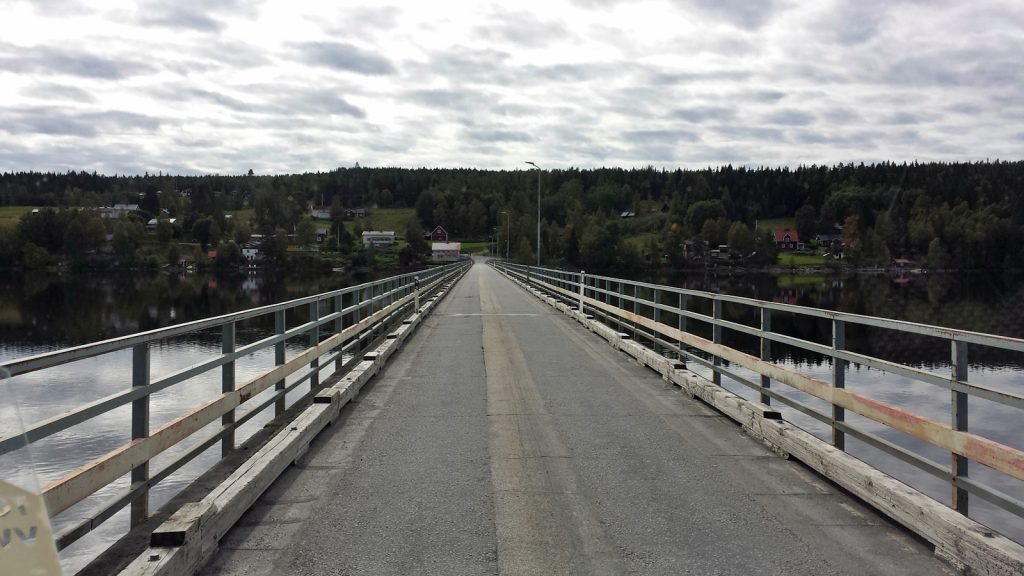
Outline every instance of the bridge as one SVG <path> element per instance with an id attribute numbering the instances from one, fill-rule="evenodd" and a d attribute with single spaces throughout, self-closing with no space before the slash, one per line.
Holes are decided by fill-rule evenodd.
<path id="1" fill-rule="evenodd" d="M 968 406 L 979 399 L 1016 412 L 1024 405 L 1021 393 L 967 380 L 968 349 L 978 347 L 1024 352 L 1024 340 L 933 327 L 542 268 L 478 262 L 407 274 L 308 298 L 4 363 L 14 378 L 108 354 L 130 355 L 132 382 L 124 390 L 27 426 L 26 432 L 0 438 L 0 454 L 12 454 L 131 406 L 131 440 L 53 479 L 40 489 L 63 549 L 125 509 L 132 531 L 82 570 L 82 574 L 156 575 L 385 574 L 742 574 L 1024 574 L 1024 546 L 971 516 L 975 501 L 1005 520 L 1007 535 L 1021 529 L 1024 452 L 968 428 Z M 943 375 L 861 353 L 846 346 L 846 329 L 854 325 L 949 341 L 953 374 Z M 945 390 L 947 422 L 870 395 L 857 385 L 851 364 Z M 220 394 L 158 424 L 151 421 L 150 399 L 204 373 L 220 376 Z M 151 354 L 160 341 L 212 333 L 220 353 L 187 368 L 154 376 Z M 151 510 L 152 491 L 170 475 L 218 444 L 221 458 L 209 471 L 158 510 Z M 946 485 L 943 497 L 907 484 L 869 464 L 868 450 L 882 454 Z M 772 357 L 772 343 L 828 357 L 828 381 Z M 813 342 L 772 328 L 793 314 L 830 324 L 830 342 Z M 274 352 L 272 366 L 241 383 L 235 378 L 239 366 L 261 350 Z M 236 437 L 243 423 L 273 412 L 249 438 Z M 243 324 L 258 334 L 243 344 L 236 338 Z M 948 454 L 951 464 L 937 463 L 935 453 Z M 826 426 L 825 437 L 805 422 Z"/>

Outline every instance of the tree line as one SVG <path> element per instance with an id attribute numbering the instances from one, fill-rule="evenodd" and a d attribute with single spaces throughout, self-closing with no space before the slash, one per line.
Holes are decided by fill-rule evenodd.
<path id="1" fill-rule="evenodd" d="M 898 163 L 760 168 L 726 166 L 696 170 L 641 168 L 558 169 L 540 171 L 541 254 L 543 262 L 600 269 L 688 265 L 687 243 L 698 239 L 712 245 L 727 244 L 770 263 L 775 245 L 760 220 L 792 217 L 801 240 L 819 233 L 841 233 L 847 258 L 853 263 L 880 264 L 901 256 L 934 268 L 1020 268 L 1024 263 L 1024 161 L 967 163 Z M 441 225 L 456 239 L 508 239 L 512 257 L 532 262 L 536 255 L 538 170 L 511 170 L 374 168 L 358 167 L 292 175 L 109 176 L 83 172 L 54 173 L 20 172 L 0 174 L 0 204 L 85 208 L 137 202 L 143 215 L 174 216 L 182 233 L 199 238 L 215 226 L 221 233 L 247 225 L 252 233 L 274 234 L 281 230 L 293 231 L 309 219 L 310 206 L 329 207 L 334 215 L 353 207 L 415 207 L 418 230 Z M 62 239 L 61 250 L 75 251 L 98 238 L 97 226 L 85 222 L 71 235 L 85 240 Z M 227 211 L 253 209 L 253 223 L 226 223 Z M 137 230 L 112 231 L 127 244 Z M 56 247 L 57 239 L 35 239 L 32 245 Z M 18 239 L 0 238 L 0 250 Z"/>

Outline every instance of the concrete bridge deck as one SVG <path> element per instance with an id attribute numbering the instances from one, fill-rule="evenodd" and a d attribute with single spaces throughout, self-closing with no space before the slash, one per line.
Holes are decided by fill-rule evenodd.
<path id="1" fill-rule="evenodd" d="M 527 293 L 489 267 L 477 265 L 463 278 L 387 367 L 316 441 L 295 467 L 289 468 L 222 541 L 216 560 L 202 572 L 211 575 L 472 574 L 950 574 L 953 570 L 933 556 L 930 548 L 796 462 L 781 459 L 747 436 L 730 420 L 678 390 Z"/>

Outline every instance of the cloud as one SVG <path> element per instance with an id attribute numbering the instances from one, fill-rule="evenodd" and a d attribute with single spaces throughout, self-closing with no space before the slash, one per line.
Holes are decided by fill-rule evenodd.
<path id="1" fill-rule="evenodd" d="M 780 11 L 774 0 L 692 0 L 691 4 L 709 14 L 721 17 L 726 21 L 740 28 L 751 30 L 755 30 L 761 27 Z"/>
<path id="2" fill-rule="evenodd" d="M 366 117 L 366 111 L 348 102 L 344 97 L 340 96 L 329 90 L 315 90 L 307 92 L 293 92 L 280 100 L 283 108 L 293 113 L 308 115 L 334 115 L 347 116 L 361 119 Z"/>
<path id="3" fill-rule="evenodd" d="M 537 48 L 546 46 L 554 42 L 563 40 L 572 35 L 567 27 L 558 21 L 543 21 L 532 13 L 521 11 L 511 11 L 499 9 L 492 16 L 492 20 L 484 25 L 476 27 L 476 33 L 482 38 L 524 47 Z"/>
<path id="4" fill-rule="evenodd" d="M 0 44 L 0 69 L 20 74 L 57 75 L 63 74 L 89 78 L 115 80 L 145 74 L 154 71 L 154 66 L 133 60 L 96 55 L 84 50 L 56 48 L 45 46 L 23 47 L 7 44 Z"/>
<path id="5" fill-rule="evenodd" d="M 96 101 L 96 97 L 91 93 L 81 88 L 74 86 L 50 83 L 38 83 L 22 90 L 23 94 L 31 98 L 46 100 L 58 100 L 71 101 L 79 103 L 92 103 Z"/>
<path id="6" fill-rule="evenodd" d="M 243 3 L 238 0 L 148 0 L 141 3 L 137 9 L 138 14 L 137 22 L 145 26 L 151 26 L 190 30 L 209 33 L 220 33 L 226 26 L 224 19 L 250 12 L 255 8 L 255 3 Z"/>
<path id="7" fill-rule="evenodd" d="M 388 75 L 396 73 L 395 67 L 387 58 L 347 43 L 335 42 L 303 42 L 294 45 L 298 52 L 301 59 L 310 64 L 367 75 Z"/>
<path id="8" fill-rule="evenodd" d="M 790 108 L 775 111 L 766 115 L 765 119 L 768 123 L 795 126 L 802 126 L 814 123 L 818 118 L 813 114 L 802 110 Z"/>
<path id="9" fill-rule="evenodd" d="M 183 86 L 161 86 L 151 91 L 154 96 L 162 100 L 175 102 L 190 101 L 213 104 L 239 112 L 256 112 L 257 106 L 221 92 Z"/>
<path id="10" fill-rule="evenodd" d="M 708 120 L 719 121 L 730 121 L 736 117 L 735 109 L 731 107 L 717 106 L 695 106 L 693 107 L 676 109 L 672 111 L 671 115 L 676 118 L 682 119 L 694 123 L 701 123 Z"/>
<path id="11" fill-rule="evenodd" d="M 533 140 L 534 138 L 530 133 L 523 131 L 503 129 L 470 129 L 465 132 L 469 138 L 477 142 L 528 142 Z"/>
<path id="12" fill-rule="evenodd" d="M 141 132 L 154 132 L 160 128 L 161 121 L 155 117 L 122 111 L 80 112 L 61 112 L 50 108 L 36 107 L 3 110 L 0 114 L 0 131 L 5 131 L 12 135 L 33 134 L 95 138 L 102 133 Z"/>
<path id="13" fill-rule="evenodd" d="M 684 130 L 658 129 L 648 129 L 644 130 L 631 130 L 621 133 L 629 142 L 638 141 L 665 143 L 675 143 L 681 140 L 699 140 L 699 136 L 695 132 Z"/>
<path id="14" fill-rule="evenodd" d="M 735 140 L 743 140 L 766 141 L 777 143 L 784 140 L 784 135 L 782 131 L 776 128 L 745 125 L 724 125 L 713 127 L 711 130 L 716 133 Z"/>

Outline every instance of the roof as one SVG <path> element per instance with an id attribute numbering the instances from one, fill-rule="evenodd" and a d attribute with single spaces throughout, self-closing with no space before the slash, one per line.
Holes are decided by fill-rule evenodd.
<path id="1" fill-rule="evenodd" d="M 325 235 L 328 233 L 328 229 L 324 227 L 319 227 L 318 229 L 317 227 L 315 233 L 318 234 Z"/>
<path id="2" fill-rule="evenodd" d="M 785 229 L 778 229 L 773 231 L 774 233 L 774 237 L 776 242 L 784 242 L 787 235 L 790 237 L 790 242 L 799 242 L 798 235 L 795 230 Z"/>
<path id="3" fill-rule="evenodd" d="M 461 251 L 461 242 L 434 242 L 432 245 L 432 251 Z"/>
<path id="4" fill-rule="evenodd" d="M 388 235 L 393 236 L 395 235 L 395 231 L 380 231 L 373 230 L 369 231 L 364 231 L 362 234 L 363 237 L 372 236 Z"/>

